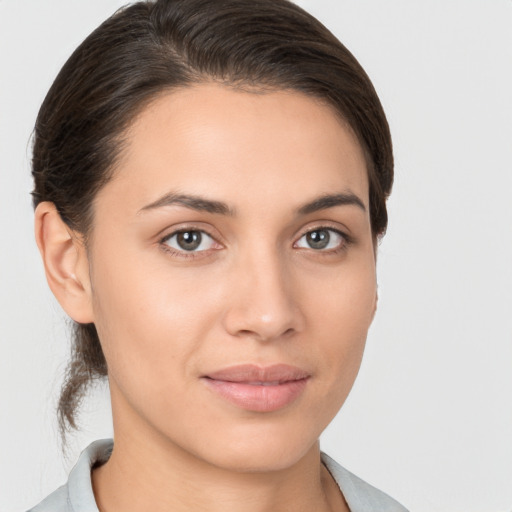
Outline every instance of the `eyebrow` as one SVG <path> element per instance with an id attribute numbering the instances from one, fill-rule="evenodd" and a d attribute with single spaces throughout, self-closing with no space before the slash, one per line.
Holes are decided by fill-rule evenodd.
<path id="1" fill-rule="evenodd" d="M 359 207 L 364 212 L 366 212 L 366 208 L 362 200 L 358 196 L 351 192 L 337 194 L 325 195 L 318 198 L 302 206 L 298 210 L 298 214 L 305 215 L 310 214 L 321 210 L 340 206 L 351 205 Z"/>
<path id="2" fill-rule="evenodd" d="M 184 206 L 191 209 L 220 215 L 235 216 L 235 210 L 231 208 L 224 202 L 205 198 L 201 196 L 170 192 L 153 202 L 143 207 L 138 213 L 167 206 L 178 205 Z M 358 196 L 351 192 L 331 194 L 324 195 L 313 200 L 299 207 L 296 212 L 300 215 L 307 215 L 322 210 L 340 206 L 350 205 L 359 207 L 364 212 L 366 212 L 366 208 L 363 202 Z"/>
<path id="3" fill-rule="evenodd" d="M 220 201 L 208 199 L 200 196 L 176 193 L 171 192 L 163 196 L 150 204 L 143 207 L 139 212 L 140 213 L 144 211 L 151 210 L 167 206 L 176 205 L 180 205 L 198 211 L 203 211 L 214 214 L 234 216 L 234 211 L 225 203 Z"/>

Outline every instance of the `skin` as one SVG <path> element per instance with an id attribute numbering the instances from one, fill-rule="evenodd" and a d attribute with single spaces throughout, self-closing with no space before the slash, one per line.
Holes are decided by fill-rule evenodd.
<path id="1" fill-rule="evenodd" d="M 36 210 L 36 236 L 51 288 L 65 310 L 77 322 L 95 322 L 108 364 L 116 446 L 108 463 L 92 472 L 95 495 L 101 512 L 154 510 L 262 511 L 348 510 L 339 490 L 320 461 L 318 438 L 343 404 L 356 378 L 377 301 L 374 246 L 369 217 L 368 184 L 364 155 L 353 133 L 325 104 L 296 92 L 249 93 L 214 84 L 204 84 L 162 95 L 142 111 L 126 134 L 126 145 L 112 180 L 99 191 L 94 204 L 94 225 L 86 250 L 79 236 L 63 224 L 51 203 L 42 203 Z M 229 366 L 250 363 L 262 366 L 279 363 L 295 365 L 310 375 L 298 399 L 274 412 L 255 412 L 235 406 L 204 385 L 203 375 Z M 165 194 L 186 194 L 227 204 L 229 214 L 197 210 L 183 204 L 158 205 Z M 299 211 L 305 205 L 332 193 L 356 196 L 362 204 L 340 204 L 309 212 Z M 203 233 L 203 243 L 196 251 L 184 251 L 173 234 L 184 228 Z M 311 247 L 307 232 L 331 236 L 327 248 Z"/>

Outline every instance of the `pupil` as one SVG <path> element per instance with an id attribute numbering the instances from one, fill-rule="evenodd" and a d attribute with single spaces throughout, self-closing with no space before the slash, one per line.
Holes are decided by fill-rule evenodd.
<path id="1" fill-rule="evenodd" d="M 180 247 L 185 250 L 189 251 L 197 249 L 201 243 L 202 236 L 200 232 L 196 231 L 190 231 L 192 232 L 185 231 L 187 232 L 182 232 L 177 235 L 177 242 Z"/>
<path id="2" fill-rule="evenodd" d="M 328 244 L 330 239 L 330 233 L 326 230 L 317 230 L 311 232 L 307 234 L 307 242 L 310 247 L 316 249 L 321 249 L 326 248 Z"/>

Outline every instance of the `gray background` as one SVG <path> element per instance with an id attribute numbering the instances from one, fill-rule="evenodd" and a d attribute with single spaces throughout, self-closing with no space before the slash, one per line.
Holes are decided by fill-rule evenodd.
<path id="1" fill-rule="evenodd" d="M 389 117 L 396 150 L 396 185 L 390 203 L 390 229 L 379 250 L 379 310 L 370 334 L 365 360 L 351 397 L 323 437 L 323 449 L 347 467 L 418 512 L 496 512 L 512 509 L 512 0 L 302 0 L 297 2 L 318 17 L 350 48 L 371 76 Z M 62 483 L 79 452 L 90 440 L 111 435 L 107 389 L 98 388 L 84 406 L 82 432 L 71 438 L 67 457 L 61 456 L 53 410 L 68 350 L 64 316 L 47 288 L 32 234 L 32 212 L 30 204 L 29 138 L 39 105 L 57 72 L 76 45 L 124 0 L 0 0 L 0 435 L 0 512 L 25 510 Z"/>

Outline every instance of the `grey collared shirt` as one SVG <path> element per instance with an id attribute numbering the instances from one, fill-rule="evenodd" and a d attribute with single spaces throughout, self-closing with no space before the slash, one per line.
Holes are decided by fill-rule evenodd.
<path id="1" fill-rule="evenodd" d="M 82 452 L 77 463 L 70 473 L 67 483 L 56 490 L 38 505 L 27 512 L 99 512 L 95 501 L 91 479 L 91 470 L 93 466 L 105 462 L 110 456 L 113 446 L 113 441 L 109 439 L 95 441 Z M 322 453 L 322 461 L 337 483 L 349 507 L 351 512 L 408 512 L 405 508 L 393 499 L 349 472 L 325 454 Z"/>

